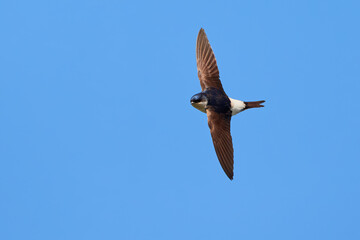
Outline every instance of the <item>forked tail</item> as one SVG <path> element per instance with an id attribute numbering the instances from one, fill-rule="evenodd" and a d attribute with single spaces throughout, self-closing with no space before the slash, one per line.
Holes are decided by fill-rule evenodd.
<path id="1" fill-rule="evenodd" d="M 245 109 L 254 108 L 256 108 L 265 107 L 261 104 L 265 102 L 265 100 L 263 100 L 261 101 L 245 102 L 244 101 L 245 105 Z"/>

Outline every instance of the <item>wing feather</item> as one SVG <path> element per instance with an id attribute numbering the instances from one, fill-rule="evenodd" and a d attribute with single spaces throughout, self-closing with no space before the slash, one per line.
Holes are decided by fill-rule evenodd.
<path id="1" fill-rule="evenodd" d="M 197 39 L 196 50 L 196 54 L 198 74 L 199 80 L 203 92 L 206 88 L 212 87 L 220 90 L 224 92 L 220 79 L 216 59 L 212 49 L 205 32 L 201 27 Z"/>
<path id="2" fill-rule="evenodd" d="M 215 150 L 220 163 L 224 171 L 228 177 L 232 180 L 233 178 L 233 167 L 234 163 L 233 156 L 233 147 L 231 134 L 230 129 L 231 113 L 218 113 L 209 109 L 207 110 L 208 122 Z"/>

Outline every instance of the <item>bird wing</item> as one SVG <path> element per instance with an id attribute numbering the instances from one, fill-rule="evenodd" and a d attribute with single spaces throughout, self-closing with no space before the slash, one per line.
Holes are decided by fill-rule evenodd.
<path id="1" fill-rule="evenodd" d="M 198 76 L 200 80 L 200 84 L 203 92 L 207 87 L 212 87 L 220 90 L 224 92 L 220 79 L 219 75 L 219 71 L 217 65 L 215 57 L 205 32 L 201 27 L 197 38 L 196 49 L 196 54 L 197 64 Z"/>
<path id="2" fill-rule="evenodd" d="M 234 163 L 233 156 L 233 149 L 232 138 L 230 133 L 230 129 L 231 113 L 218 113 L 209 109 L 207 109 L 208 124 L 209 126 L 213 142 L 217 156 L 223 169 L 228 177 L 232 180 L 233 178 L 233 167 Z"/>

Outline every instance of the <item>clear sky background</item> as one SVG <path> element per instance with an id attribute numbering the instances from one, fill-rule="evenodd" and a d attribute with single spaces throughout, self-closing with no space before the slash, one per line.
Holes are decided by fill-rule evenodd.
<path id="1" fill-rule="evenodd" d="M 250 240 L 281 239 L 360 239 L 360 135 L 359 125 L 360 60 L 360 1 L 136 1 L 1 1 L 0 9 L 0 239 L 52 240 L 73 239 L 245 239 Z M 216 56 L 223 85 L 230 97 L 243 100 L 267 100 L 265 108 L 246 111 L 232 118 L 232 132 L 235 154 L 235 179 L 231 182 L 223 172 L 214 151 L 205 115 L 191 106 L 189 101 L 192 95 L 201 91 L 196 69 L 195 50 L 196 37 L 201 26 L 205 29 Z"/>

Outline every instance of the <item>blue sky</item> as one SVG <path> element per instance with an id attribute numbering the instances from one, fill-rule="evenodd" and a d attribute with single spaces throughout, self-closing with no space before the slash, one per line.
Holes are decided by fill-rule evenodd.
<path id="1" fill-rule="evenodd" d="M 360 175 L 359 122 L 360 60 L 359 1 L 276 1 L 269 1 L 22 1 L 1 1 L 0 6 L 0 175 L 0 239 L 50 239 L 246 239 L 360 239 Z M 229 181 L 216 159 L 205 115 L 189 105 L 190 96 L 200 91 L 195 58 L 195 40 L 201 26 L 205 29 L 216 56 L 224 88 L 230 97 L 243 100 L 267 100 L 265 108 L 246 111 L 232 118 L 232 132 L 235 154 L 235 173 L 233 181 Z"/>

